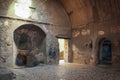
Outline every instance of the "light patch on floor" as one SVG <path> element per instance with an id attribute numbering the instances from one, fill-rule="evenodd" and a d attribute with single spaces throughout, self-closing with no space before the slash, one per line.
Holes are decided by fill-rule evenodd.
<path id="1" fill-rule="evenodd" d="M 66 62 L 63 60 L 59 60 L 59 64 L 64 64 Z"/>

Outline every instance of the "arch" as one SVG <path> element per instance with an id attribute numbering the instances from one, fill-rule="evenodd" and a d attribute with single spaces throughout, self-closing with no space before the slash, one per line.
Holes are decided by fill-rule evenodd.
<path id="1" fill-rule="evenodd" d="M 97 52 L 98 64 L 111 64 L 112 62 L 112 58 L 111 45 L 111 41 L 108 39 L 104 37 L 102 38 L 98 41 L 97 47 L 98 45 L 97 50 Z"/>
<path id="2" fill-rule="evenodd" d="M 17 53 L 16 60 L 15 62 L 17 66 L 34 66 L 38 64 L 40 63 L 38 62 L 43 62 L 44 64 L 44 58 L 45 58 L 44 56 L 46 52 L 46 33 L 39 27 L 35 25 L 31 24 L 26 24 L 19 26 L 14 32 L 14 41 L 17 48 Z M 42 54 L 42 58 L 41 56 Z"/>
<path id="3" fill-rule="evenodd" d="M 21 25 L 22 24 L 18 25 L 19 26 L 15 28 L 14 31 L 14 32 L 19 28 L 23 26 L 33 26 L 38 28 L 41 29 L 42 32 L 44 32 L 44 34 L 47 34 L 46 27 L 42 27 L 43 25 L 42 26 L 38 24 L 26 23 L 25 25 L 24 23 Z"/>

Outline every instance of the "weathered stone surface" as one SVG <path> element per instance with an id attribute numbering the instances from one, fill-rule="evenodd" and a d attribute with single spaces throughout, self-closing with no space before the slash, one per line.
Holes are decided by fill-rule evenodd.
<path id="1" fill-rule="evenodd" d="M 75 63 L 73 64 L 68 64 L 52 65 L 43 65 L 31 68 L 17 69 L 13 69 L 13 71 L 16 75 L 16 80 L 119 80 L 120 73 L 120 69 L 119 66 L 109 66 L 103 65 L 99 66 L 85 65 L 75 64 Z"/>
<path id="2" fill-rule="evenodd" d="M 5 60 L 5 62 L 1 62 L 5 65 L 8 66 L 12 66 L 15 62 L 16 57 L 17 53 L 17 47 L 14 41 L 14 31 L 22 25 L 29 24 L 33 24 L 41 28 L 46 35 L 45 40 L 44 38 L 43 43 L 40 48 L 40 52 L 41 54 L 34 56 L 39 60 L 44 61 L 44 63 L 58 63 L 58 59 L 59 55 L 58 56 L 59 50 L 58 37 L 71 39 L 72 50 L 71 51 L 71 46 L 69 46 L 71 54 L 73 51 L 73 55 L 67 55 L 70 57 L 70 61 L 72 58 L 74 63 L 75 62 L 83 64 L 91 64 L 98 63 L 100 60 L 100 50 L 99 52 L 100 47 L 99 43 L 101 39 L 105 38 L 109 40 L 111 43 L 112 47 L 111 51 L 113 56 L 112 57 L 112 62 L 115 63 L 120 64 L 120 48 L 119 43 L 120 45 L 120 38 L 119 40 L 120 34 L 120 22 L 119 24 L 120 18 L 119 20 L 120 14 L 120 9 L 119 11 L 120 5 L 119 6 L 120 2 L 119 0 L 87 0 L 89 1 L 81 0 L 32 0 L 32 4 L 30 7 L 31 12 L 32 10 L 32 15 L 28 18 L 25 19 L 17 16 L 14 11 L 16 10 L 12 10 L 16 3 L 16 1 L 10 0 L 1 0 L 0 3 L 0 32 L 0 54 Z M 53 49 L 53 51 L 50 50 Z"/>
<path id="3" fill-rule="evenodd" d="M 102 38 L 106 38 L 110 40 L 111 42 L 112 47 L 111 51 L 113 56 L 112 60 L 114 60 L 111 62 L 115 63 L 115 62 L 120 64 L 119 59 L 120 51 L 119 41 L 120 41 L 118 37 L 119 37 L 120 31 L 119 27 L 120 25 L 119 20 L 120 22 L 119 16 L 120 18 L 120 9 L 119 11 L 120 5 L 119 6 L 120 2 L 119 0 L 87 0 L 89 1 L 81 0 L 62 0 L 58 0 L 61 1 L 67 12 L 70 18 L 72 26 L 72 39 L 73 57 L 73 61 L 79 63 L 89 63 L 98 61 L 99 60 L 98 54 L 99 56 L 98 45 L 99 47 L 98 41 Z M 90 47 L 91 43 L 89 46 L 89 41 L 92 41 L 92 47 Z M 91 56 L 94 55 L 95 58 L 92 58 L 95 60 L 91 60 Z"/>
<path id="4" fill-rule="evenodd" d="M 17 47 L 19 47 L 15 42 L 14 37 L 15 39 L 15 30 L 21 26 L 27 24 L 33 24 L 37 26 L 47 35 L 42 42 L 42 45 L 40 45 L 39 52 L 40 53 L 33 56 L 39 63 L 49 63 L 50 59 L 52 61 L 50 62 L 54 64 L 58 63 L 58 44 L 56 36 L 71 37 L 71 27 L 70 22 L 66 13 L 65 12 L 64 8 L 62 7 L 60 3 L 59 4 L 56 0 L 46 1 L 36 0 L 32 0 L 32 4 L 30 9 L 32 10 L 32 14 L 29 18 L 25 19 L 17 16 L 14 11 L 16 10 L 14 8 L 17 2 L 12 0 L 6 1 L 4 1 L 2 0 L 0 4 L 0 16 L 2 16 L 0 19 L 0 54 L 5 60 L 6 61 L 1 63 L 8 67 L 12 67 L 14 66 L 16 62 L 17 52 Z M 55 54 L 56 54 L 55 58 L 50 58 L 49 54 L 49 50 L 51 47 L 54 47 L 56 52 Z M 28 61 L 30 61 L 32 58 L 30 60 L 30 57 Z M 17 20 L 15 19 L 13 18 L 17 18 Z M 29 45 L 29 47 L 33 47 L 31 46 Z M 19 35 L 16 36 L 19 37 Z M 31 30 L 33 30 L 32 28 Z M 15 10 L 12 10 L 13 9 Z M 8 18 L 5 18 L 6 17 Z M 66 19 L 63 19 L 64 18 Z M 31 21 L 28 21 L 29 20 Z M 52 46 L 51 45 L 52 43 Z"/>
<path id="5" fill-rule="evenodd" d="M 11 70 L 4 69 L 0 69 L 0 80 L 13 80 L 13 72 L 9 71 Z"/>
<path id="6" fill-rule="evenodd" d="M 71 0 L 67 1 L 69 0 L 63 1 L 65 0 L 58 0 L 61 1 L 67 12 L 70 17 L 72 25 L 73 25 L 73 28 L 79 28 L 81 26 L 89 24 L 96 22 L 100 22 L 109 21 L 114 19 L 114 20 L 118 19 L 118 18 L 120 15 L 120 9 L 119 11 L 120 4 L 119 6 L 120 2 L 119 0 L 99 0 L 101 1 L 97 0 L 90 0 L 86 1 L 82 0 L 74 0 L 76 1 Z"/>

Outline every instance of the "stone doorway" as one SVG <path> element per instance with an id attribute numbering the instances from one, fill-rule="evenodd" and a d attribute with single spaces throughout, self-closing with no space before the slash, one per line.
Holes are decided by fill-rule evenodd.
<path id="1" fill-rule="evenodd" d="M 99 50 L 99 64 L 111 64 L 112 62 L 112 57 L 111 48 L 111 44 L 110 40 L 104 39 L 103 40 L 102 39 L 100 43 L 99 47 L 100 45 Z"/>
<path id="2" fill-rule="evenodd" d="M 68 39 L 58 39 L 59 45 L 59 64 L 66 63 L 64 62 L 68 62 Z"/>
<path id="3" fill-rule="evenodd" d="M 39 27 L 32 24 L 25 24 L 27 25 L 23 25 L 17 28 L 14 32 L 14 39 L 17 50 L 16 58 L 15 60 L 15 64 L 18 66 L 35 66 L 39 64 L 40 63 L 46 63 L 43 61 L 45 61 L 46 45 L 46 35 L 44 31 L 40 28 Z"/>

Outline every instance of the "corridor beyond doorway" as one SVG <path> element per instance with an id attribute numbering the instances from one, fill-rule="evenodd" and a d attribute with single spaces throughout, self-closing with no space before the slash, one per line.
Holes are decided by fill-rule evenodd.
<path id="1" fill-rule="evenodd" d="M 64 64 L 62 63 L 68 62 L 68 39 L 58 39 L 59 45 L 59 64 Z"/>

